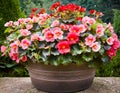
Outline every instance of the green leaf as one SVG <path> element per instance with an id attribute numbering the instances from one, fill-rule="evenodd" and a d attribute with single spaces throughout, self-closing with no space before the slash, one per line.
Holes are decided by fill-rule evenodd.
<path id="1" fill-rule="evenodd" d="M 49 43 L 48 46 L 53 47 L 55 47 L 55 43 Z"/>
<path id="2" fill-rule="evenodd" d="M 106 50 L 108 50 L 112 47 L 108 45 L 106 46 L 104 46 L 105 51 Z"/>
<path id="3" fill-rule="evenodd" d="M 43 50 L 42 52 L 43 56 L 47 57 L 48 56 L 50 55 L 50 51 L 46 49 L 47 50 Z"/>
<path id="4" fill-rule="evenodd" d="M 78 64 L 79 65 L 83 64 L 84 62 L 80 55 L 78 56 L 72 56 L 72 61 Z"/>
<path id="5" fill-rule="evenodd" d="M 31 53 L 28 53 L 27 55 L 31 60 L 33 56 Z"/>
<path id="6" fill-rule="evenodd" d="M 71 63 L 72 61 L 72 57 L 68 55 L 64 55 L 63 58 L 62 64 L 66 65 L 67 64 Z"/>
<path id="7" fill-rule="evenodd" d="M 49 64 L 50 63 L 53 65 L 57 66 L 61 63 L 59 62 L 58 61 L 58 56 L 51 55 L 48 59 L 49 60 Z"/>
<path id="8" fill-rule="evenodd" d="M 59 55 L 59 54 L 58 50 L 54 49 L 55 50 L 51 50 L 51 54 L 55 55 L 53 56 Z"/>
<path id="9" fill-rule="evenodd" d="M 9 35 L 7 39 L 10 41 L 11 41 L 15 40 L 18 35 L 15 33 L 13 33 Z"/>
<path id="10" fill-rule="evenodd" d="M 19 48 L 19 51 L 21 56 L 26 55 L 26 51 L 22 50 L 24 49 Z"/>
<path id="11" fill-rule="evenodd" d="M 101 58 L 103 62 L 107 63 L 110 62 L 110 58 L 107 56 L 102 58 Z"/>
<path id="12" fill-rule="evenodd" d="M 39 42 L 38 45 L 39 48 L 44 48 L 45 47 L 45 43 L 43 42 Z"/>
<path id="13" fill-rule="evenodd" d="M 8 33 L 14 30 L 10 28 L 6 28 L 4 32 L 4 33 Z"/>
<path id="14" fill-rule="evenodd" d="M 102 56 L 103 55 L 105 51 L 102 47 L 99 52 Z"/>
<path id="15" fill-rule="evenodd" d="M 0 68 L 7 68 L 4 66 L 0 65 Z"/>
<path id="16" fill-rule="evenodd" d="M 84 51 L 82 50 L 81 50 L 79 46 L 76 45 L 72 47 L 72 55 L 74 56 L 82 53 Z"/>
<path id="17" fill-rule="evenodd" d="M 6 64 L 7 69 L 8 68 L 11 68 L 17 65 L 15 64 Z"/>
<path id="18" fill-rule="evenodd" d="M 90 62 L 88 65 L 89 69 L 90 68 L 96 67 L 95 66 L 94 62 Z"/>
<path id="19" fill-rule="evenodd" d="M 89 54 L 90 55 L 85 55 L 85 54 L 81 57 L 87 62 L 88 62 L 92 60 L 93 58 L 93 56 Z"/>

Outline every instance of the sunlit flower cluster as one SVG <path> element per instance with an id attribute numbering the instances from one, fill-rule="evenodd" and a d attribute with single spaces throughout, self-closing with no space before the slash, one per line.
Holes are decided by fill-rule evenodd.
<path id="1" fill-rule="evenodd" d="M 8 54 L 12 60 L 14 60 L 18 63 L 21 61 L 25 62 L 29 59 L 31 59 L 36 62 L 44 62 L 48 64 L 58 65 L 61 64 L 66 64 L 67 62 L 68 61 L 76 63 L 81 63 L 78 61 L 89 62 L 94 62 L 92 61 L 99 58 L 102 61 L 109 61 L 115 56 L 117 51 L 120 46 L 120 42 L 118 39 L 117 35 L 116 35 L 112 26 L 109 22 L 109 24 L 103 23 L 100 19 L 100 17 L 104 15 L 103 14 L 102 12 L 98 12 L 95 10 L 90 10 L 88 15 L 86 15 L 86 8 L 73 4 L 62 5 L 60 2 L 56 2 L 49 8 L 52 12 L 51 14 L 47 14 L 43 8 L 39 13 L 35 13 L 38 9 L 36 8 L 32 9 L 32 14 L 31 12 L 30 18 L 21 18 L 14 22 L 10 21 L 5 24 L 5 28 L 6 26 L 7 28 L 5 32 L 11 33 L 10 34 L 5 41 L 5 44 L 1 46 L 1 51 L 3 56 Z M 53 63 L 51 62 L 49 61 L 53 61 Z"/>

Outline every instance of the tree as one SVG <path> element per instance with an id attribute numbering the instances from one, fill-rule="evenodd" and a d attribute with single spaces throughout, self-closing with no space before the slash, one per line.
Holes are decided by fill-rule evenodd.
<path id="1" fill-rule="evenodd" d="M 21 17 L 24 17 L 24 15 L 22 11 L 21 10 L 19 0 L 0 0 L 0 40 L 3 40 L 1 38 L 4 36 L 3 31 L 5 30 L 4 25 L 7 21 L 14 20 L 12 21 L 16 20 Z"/>

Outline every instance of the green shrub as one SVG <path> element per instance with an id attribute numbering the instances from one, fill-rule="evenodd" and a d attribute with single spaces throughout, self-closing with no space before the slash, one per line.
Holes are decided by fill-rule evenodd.
<path id="1" fill-rule="evenodd" d="M 5 28 L 4 25 L 7 21 L 14 20 L 12 21 L 19 19 L 17 18 L 25 17 L 24 13 L 21 11 L 19 0 L 0 0 L 0 47 L 2 43 L 5 38 L 6 34 L 4 32 Z M 1 53 L 0 56 L 0 77 L 3 76 L 28 76 L 28 75 L 25 69 L 24 70 L 24 66 L 20 65 L 20 66 L 16 64 L 16 63 L 9 59 L 11 58 L 7 57 L 1 57 Z"/>
<path id="2" fill-rule="evenodd" d="M 0 40 L 4 39 L 2 37 L 6 35 L 2 32 L 5 30 L 4 24 L 8 21 L 13 20 L 14 21 L 21 17 L 24 17 L 24 13 L 22 12 L 21 11 L 19 0 L 0 0 Z"/>
<path id="3" fill-rule="evenodd" d="M 120 10 L 114 9 L 114 13 L 113 24 L 115 30 L 119 37 L 120 39 Z"/>
<path id="4" fill-rule="evenodd" d="M 109 77 L 111 76 L 112 78 L 113 76 L 120 77 L 120 48 L 118 52 L 117 51 L 117 56 L 113 58 L 113 59 L 110 64 L 109 62 L 107 65 L 107 63 L 103 65 L 98 69 L 97 68 L 96 76 L 106 77 L 110 76 Z"/>

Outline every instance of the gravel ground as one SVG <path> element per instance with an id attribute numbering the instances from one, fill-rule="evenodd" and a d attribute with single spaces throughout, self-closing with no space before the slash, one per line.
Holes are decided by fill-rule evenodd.
<path id="1" fill-rule="evenodd" d="M 0 78 L 0 93 L 45 93 L 47 92 L 42 92 L 37 90 L 32 86 L 30 78 Z M 84 91 L 78 92 L 76 93 L 120 93 L 120 77 L 95 77 L 94 81 L 91 87 L 88 89 Z"/>

